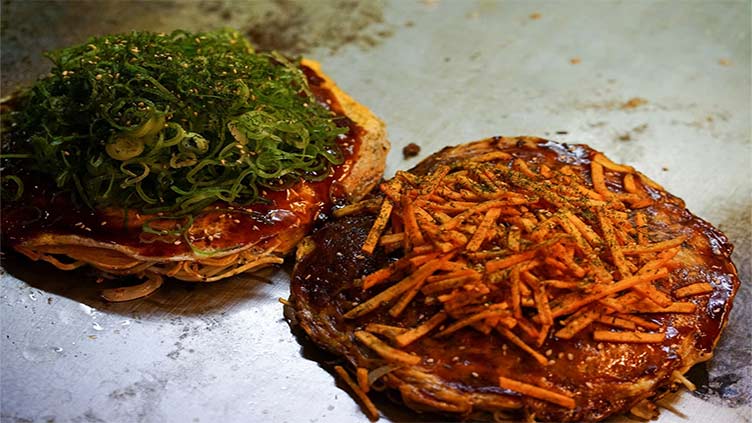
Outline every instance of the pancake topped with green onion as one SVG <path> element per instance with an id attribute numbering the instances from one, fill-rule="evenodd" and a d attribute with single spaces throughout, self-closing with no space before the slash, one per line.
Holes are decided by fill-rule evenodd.
<path id="1" fill-rule="evenodd" d="M 182 31 L 165 34 L 140 32 L 91 38 L 84 44 L 46 53 L 53 64 L 50 74 L 3 103 L 2 164 L 2 242 L 35 260 L 45 260 L 65 270 L 89 264 L 107 273 L 140 275 L 147 280 L 140 287 L 105 292 L 107 299 L 129 299 L 149 293 L 166 276 L 192 281 L 213 281 L 280 262 L 307 232 L 317 217 L 328 213 L 335 204 L 360 199 L 380 179 L 388 147 L 383 122 L 339 89 L 312 60 L 292 60 L 274 52 L 255 52 L 248 40 L 230 30 L 194 34 Z"/>

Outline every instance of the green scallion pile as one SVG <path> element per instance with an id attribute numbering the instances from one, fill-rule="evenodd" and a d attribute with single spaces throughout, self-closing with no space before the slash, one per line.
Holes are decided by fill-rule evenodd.
<path id="1" fill-rule="evenodd" d="M 11 151 L 4 147 L 3 160 L 22 162 L 24 168 L 51 176 L 59 189 L 70 191 L 92 208 L 117 207 L 178 216 L 190 215 L 218 200 L 238 205 L 264 201 L 261 189 L 282 189 L 302 179 L 315 180 L 327 177 L 331 167 L 344 160 L 335 140 L 348 129 L 337 126 L 333 113 L 317 103 L 299 66 L 276 53 L 255 53 L 249 42 L 233 30 L 201 33 L 175 32 L 168 34 L 140 32 L 91 38 L 87 43 L 46 54 L 54 64 L 51 73 L 23 94 L 17 111 L 11 115 L 12 126 L 3 125 L 18 135 Z M 4 185 L 22 191 L 22 182 L 6 172 Z"/>

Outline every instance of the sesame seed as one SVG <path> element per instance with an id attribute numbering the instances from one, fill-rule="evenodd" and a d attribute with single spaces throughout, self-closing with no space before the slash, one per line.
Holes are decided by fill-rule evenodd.
<path id="1" fill-rule="evenodd" d="M 476 378 L 480 377 L 478 376 L 480 375 L 476 372 L 471 372 L 471 375 Z"/>
<path id="2" fill-rule="evenodd" d="M 571 353 L 567 353 L 567 359 L 571 361 L 574 359 L 574 355 Z"/>

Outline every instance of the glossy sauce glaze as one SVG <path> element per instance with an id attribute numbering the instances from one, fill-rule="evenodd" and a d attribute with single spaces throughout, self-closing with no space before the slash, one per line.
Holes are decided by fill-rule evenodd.
<path id="1" fill-rule="evenodd" d="M 187 219 L 170 219 L 155 215 L 144 216 L 133 210 L 94 210 L 75 201 L 69 193 L 60 193 L 48 176 L 19 173 L 25 185 L 24 195 L 17 201 L 3 203 L 1 217 L 3 245 L 12 247 L 46 234 L 79 236 L 99 242 L 127 247 L 142 257 L 156 258 L 226 251 L 250 244 L 256 244 L 261 248 L 282 229 L 293 228 L 307 232 L 322 212 L 327 212 L 335 203 L 345 200 L 345 194 L 339 184 L 349 173 L 359 148 L 363 129 L 344 115 L 341 105 L 325 85 L 325 81 L 309 68 L 301 66 L 312 92 L 319 103 L 336 114 L 335 124 L 348 129 L 347 133 L 338 137 L 337 142 L 344 159 L 343 163 L 330 169 L 329 176 L 320 181 L 302 181 L 287 189 L 279 191 L 261 190 L 261 195 L 267 202 L 240 206 L 217 203 L 195 216 L 192 225 L 181 235 L 153 235 L 142 232 L 142 225 L 147 222 L 156 229 L 175 229 L 188 224 Z"/>
<path id="2" fill-rule="evenodd" d="M 648 187 L 649 194 L 657 200 L 646 211 L 650 216 L 650 231 L 654 242 L 682 234 L 688 237 L 679 263 L 660 287 L 665 293 L 698 282 L 709 282 L 713 287 L 713 292 L 682 299 L 697 304 L 696 312 L 691 314 L 659 313 L 644 314 L 642 317 L 660 326 L 666 337 L 663 342 L 651 344 L 635 344 L 592 341 L 592 330 L 610 328 L 598 322 L 568 340 L 549 335 L 539 350 L 545 353 L 550 365 L 542 366 L 519 348 L 501 336 L 487 335 L 470 328 L 461 329 L 442 339 L 426 335 L 403 349 L 422 358 L 416 367 L 439 378 L 455 390 L 470 393 L 485 392 L 522 400 L 525 405 L 534 408 L 538 419 L 555 421 L 568 420 L 598 420 L 615 412 L 624 412 L 635 403 L 629 389 L 639 381 L 648 380 L 656 386 L 668 384 L 675 369 L 683 371 L 700 357 L 708 358 L 728 318 L 734 295 L 739 283 L 734 266 L 729 259 L 733 248 L 724 235 L 707 223 L 686 210 L 681 200 L 655 187 Z M 389 286 L 363 291 L 357 281 L 400 257 L 388 255 L 378 247 L 372 256 L 364 256 L 360 249 L 374 220 L 373 215 L 361 215 L 330 222 L 312 236 L 315 251 L 297 263 L 293 276 L 291 299 L 301 325 L 316 342 L 334 352 L 345 356 L 355 366 L 366 367 L 379 366 L 378 356 L 354 340 L 353 333 L 371 323 L 411 328 L 438 312 L 440 307 L 419 292 L 407 310 L 396 319 L 388 313 L 389 307 L 382 307 L 357 319 L 344 319 L 343 314 Z M 503 150 L 529 163 L 545 163 L 553 169 L 557 163 L 576 164 L 586 170 L 595 152 L 584 146 L 564 146 L 550 142 L 531 149 L 523 144 Z M 578 405 L 573 411 L 500 388 L 497 380 L 500 375 L 532 384 L 554 386 L 573 394 Z M 440 164 L 478 153 L 471 148 L 456 153 L 449 148 L 423 161 L 413 172 L 424 175 Z M 614 191 L 624 191 L 621 182 L 607 173 L 607 182 Z M 547 204 L 542 200 L 533 207 L 546 208 Z M 504 298 L 494 298 L 487 302 L 494 303 Z M 502 297 L 508 294 L 503 291 L 496 294 Z"/>

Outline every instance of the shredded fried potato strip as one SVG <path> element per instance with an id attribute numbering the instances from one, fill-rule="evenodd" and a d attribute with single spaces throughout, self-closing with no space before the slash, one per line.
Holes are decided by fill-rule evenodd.
<path id="1" fill-rule="evenodd" d="M 524 160 L 511 152 L 494 150 L 448 165 L 440 164 L 424 176 L 401 172 L 395 180 L 380 185 L 385 197 L 363 251 L 370 254 L 377 248 L 402 249 L 406 257 L 363 278 L 363 290 L 373 289 L 372 295 L 343 315 L 356 320 L 382 308 L 397 318 L 415 301 L 441 305 L 441 312 L 420 318 L 410 328 L 370 323 L 355 337 L 389 363 L 418 364 L 421 358 L 404 351 L 424 337 L 452 337 L 456 332 L 470 330 L 502 338 L 529 354 L 541 367 L 552 363 L 541 349 L 544 343 L 584 336 L 607 343 L 662 343 L 666 337 L 665 328 L 646 317 L 653 313 L 693 313 L 695 302 L 679 300 L 712 293 L 713 285 L 698 282 L 666 293 L 663 282 L 672 277 L 671 264 L 688 238 L 683 235 L 650 234 L 650 209 L 657 185 L 630 167 L 614 163 L 598 152 L 591 155 L 589 163 L 577 165 L 560 162 L 541 164 Z M 576 406 L 572 395 L 500 377 L 500 387 L 569 408 Z"/>

